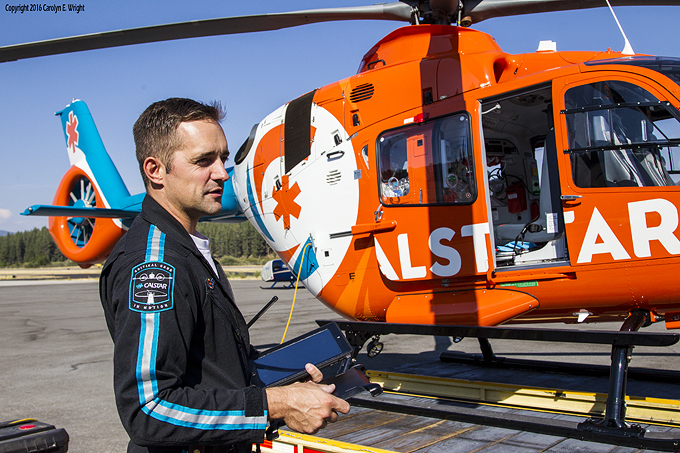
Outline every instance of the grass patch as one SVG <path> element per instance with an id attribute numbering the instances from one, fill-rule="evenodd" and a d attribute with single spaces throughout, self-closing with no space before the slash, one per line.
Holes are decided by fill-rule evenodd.
<path id="1" fill-rule="evenodd" d="M 246 257 L 242 257 L 224 256 L 217 259 L 219 263 L 224 266 L 234 266 L 257 265 L 261 266 L 271 260 L 275 258 L 275 255 L 268 255 L 263 257 L 256 257 L 250 256 Z"/>
<path id="2" fill-rule="evenodd" d="M 249 271 L 248 273 L 244 272 L 226 272 L 225 270 L 225 275 L 226 275 L 228 279 L 240 279 L 253 278 L 257 279 L 260 278 L 260 271 L 255 271 L 251 273 Z"/>

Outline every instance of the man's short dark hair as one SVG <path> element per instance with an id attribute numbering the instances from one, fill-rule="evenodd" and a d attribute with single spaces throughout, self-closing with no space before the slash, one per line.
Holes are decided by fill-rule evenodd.
<path id="1" fill-rule="evenodd" d="M 133 126 L 133 134 L 136 147 L 136 155 L 145 187 L 148 187 L 149 183 L 143 168 L 144 161 L 151 156 L 158 158 L 165 167 L 168 173 L 171 169 L 170 163 L 173 154 L 182 144 L 177 134 L 177 129 L 180 123 L 203 120 L 211 120 L 218 123 L 224 118 L 224 112 L 219 102 L 214 102 L 210 104 L 204 104 L 187 98 L 170 98 L 163 101 L 159 101 L 152 104 L 142 113 Z"/>

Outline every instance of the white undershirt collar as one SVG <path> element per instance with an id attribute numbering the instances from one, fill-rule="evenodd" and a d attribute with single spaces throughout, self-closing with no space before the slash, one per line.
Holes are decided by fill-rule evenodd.
<path id="1" fill-rule="evenodd" d="M 195 233 L 191 234 L 190 235 L 196 246 L 201 253 L 205 258 L 212 268 L 215 274 L 219 277 L 215 264 L 210 252 L 209 243 L 209 239 L 196 230 Z"/>

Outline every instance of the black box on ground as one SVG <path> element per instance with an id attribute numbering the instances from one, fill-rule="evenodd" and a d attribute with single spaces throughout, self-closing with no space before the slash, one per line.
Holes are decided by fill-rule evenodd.
<path id="1" fill-rule="evenodd" d="M 64 429 L 58 429 L 51 425 L 32 419 L 24 419 L 4 422 L 0 422 L 0 453 L 66 453 L 68 449 L 69 436 Z"/>

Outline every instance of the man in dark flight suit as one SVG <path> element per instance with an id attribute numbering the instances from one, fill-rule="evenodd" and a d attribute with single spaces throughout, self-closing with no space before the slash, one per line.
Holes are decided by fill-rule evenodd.
<path id="1" fill-rule="evenodd" d="M 141 212 L 112 252 L 101 274 L 100 295 L 108 327 L 114 342 L 114 389 L 120 418 L 131 439 L 127 452 L 171 453 L 192 452 L 213 453 L 250 451 L 253 443 L 261 443 L 269 420 L 281 419 L 289 428 L 311 434 L 350 409 L 348 403 L 331 395 L 334 387 L 317 384 L 323 376 L 312 364 L 306 367 L 313 381 L 265 390 L 251 385 L 248 362 L 254 355 L 245 322 L 235 303 L 231 288 L 223 271 L 210 255 L 207 239 L 195 230 L 199 217 L 220 213 L 223 184 L 229 178 L 223 165 L 229 154 L 226 138 L 219 123 L 223 116 L 218 106 L 208 106 L 191 100 L 174 98 L 152 104 L 135 123 L 134 132 L 137 156 L 147 192 Z"/>

